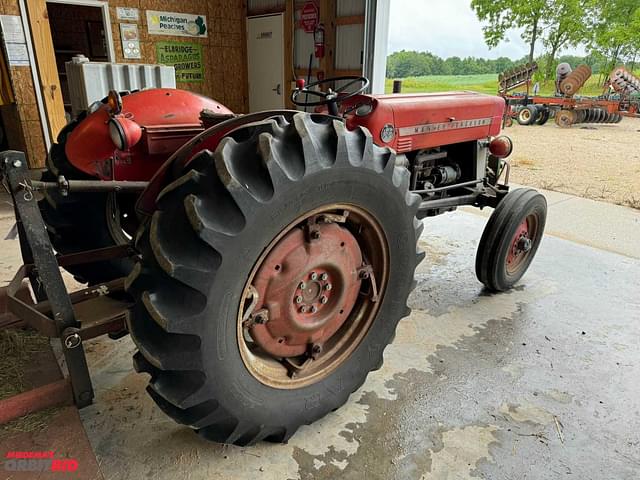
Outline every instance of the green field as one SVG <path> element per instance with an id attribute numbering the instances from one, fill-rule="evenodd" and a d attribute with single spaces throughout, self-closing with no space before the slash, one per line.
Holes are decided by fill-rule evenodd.
<path id="1" fill-rule="evenodd" d="M 480 74 L 478 75 L 439 75 L 415 77 L 410 77 L 403 79 L 402 90 L 403 93 L 414 93 L 439 92 L 457 90 L 468 90 L 490 94 L 496 94 L 498 89 L 498 74 Z M 599 76 L 596 74 L 591 77 L 579 92 L 580 95 L 589 96 L 597 96 L 602 94 L 602 88 L 598 86 Z M 554 90 L 554 83 L 551 81 L 545 85 L 541 84 L 540 95 L 552 95 Z M 386 93 L 391 93 L 393 80 L 387 78 L 385 88 Z M 515 91 L 524 91 L 523 87 Z"/>

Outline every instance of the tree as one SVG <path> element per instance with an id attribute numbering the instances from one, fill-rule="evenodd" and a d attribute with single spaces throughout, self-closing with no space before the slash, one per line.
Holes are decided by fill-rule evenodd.
<path id="1" fill-rule="evenodd" d="M 547 0 L 472 0 L 471 5 L 479 19 L 487 24 L 483 28 L 485 40 L 489 47 L 495 47 L 505 39 L 505 35 L 508 30 L 514 28 L 524 28 L 522 37 L 529 45 L 529 62 L 533 62 L 534 58 L 535 47 L 543 28 L 543 24 L 548 12 L 548 5 Z"/>
<path id="2" fill-rule="evenodd" d="M 592 50 L 606 59 L 605 72 L 607 73 L 619 63 L 626 61 L 632 61 L 637 53 L 640 42 L 640 2 L 636 0 L 609 0 L 601 2 L 595 7 L 591 43 Z"/>
<path id="3" fill-rule="evenodd" d="M 565 47 L 578 45 L 587 39 L 589 35 L 588 30 L 589 28 L 588 13 L 594 5 L 594 0 L 549 0 L 547 9 L 549 13 L 545 20 L 547 27 L 546 35 L 543 40 L 544 44 L 547 49 L 546 62 L 544 76 L 545 81 L 552 77 L 555 64 L 556 55 Z"/>

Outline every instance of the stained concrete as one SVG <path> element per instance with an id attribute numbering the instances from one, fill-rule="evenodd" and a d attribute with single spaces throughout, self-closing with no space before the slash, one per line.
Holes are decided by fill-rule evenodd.
<path id="1" fill-rule="evenodd" d="M 115 342 L 105 339 L 90 341 L 87 349 L 97 395 L 95 404 L 80 413 L 105 479 L 206 479 L 312 479 L 554 479 L 559 478 L 632 480 L 640 473 L 640 360 L 637 353 L 640 334 L 640 259 L 551 236 L 545 237 L 536 260 L 522 282 L 506 294 L 490 294 L 476 281 L 473 269 L 475 252 L 486 218 L 465 211 L 426 220 L 421 244 L 428 256 L 417 272 L 418 286 L 409 299 L 414 312 L 400 323 L 394 343 L 386 350 L 384 368 L 371 374 L 362 388 L 353 394 L 346 405 L 315 424 L 300 429 L 287 445 L 262 444 L 245 448 L 210 444 L 165 417 L 145 393 L 146 376 L 133 373 L 130 360 L 134 347 L 128 337 Z"/>

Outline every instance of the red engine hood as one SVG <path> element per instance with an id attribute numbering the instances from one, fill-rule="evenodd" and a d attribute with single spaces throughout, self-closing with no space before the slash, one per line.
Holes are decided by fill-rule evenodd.
<path id="1" fill-rule="evenodd" d="M 349 125 L 357 124 L 367 127 L 371 132 L 377 144 L 390 146 L 400 153 L 415 150 L 481 139 L 499 134 L 504 107 L 504 98 L 471 92 L 445 92 L 447 93 L 378 95 L 373 97 L 374 109 L 372 113 L 364 117 L 350 116 Z M 349 103 L 355 104 L 364 100 L 355 96 Z M 388 134 L 393 128 L 393 138 Z M 386 136 L 382 133 L 386 128 Z"/>
<path id="2" fill-rule="evenodd" d="M 233 114 L 230 110 L 212 99 L 187 91 L 175 89 L 150 89 L 122 96 L 122 114 L 139 124 L 144 129 L 141 141 L 129 151 L 121 152 L 115 149 L 108 130 L 109 112 L 106 104 L 85 118 L 70 134 L 65 149 L 68 160 L 77 168 L 85 173 L 105 179 L 111 178 L 131 180 L 147 180 L 151 178 L 159 166 L 175 151 L 188 140 L 203 130 L 199 113 L 205 108 L 221 114 Z M 112 172 L 108 162 L 111 158 L 115 160 Z"/>

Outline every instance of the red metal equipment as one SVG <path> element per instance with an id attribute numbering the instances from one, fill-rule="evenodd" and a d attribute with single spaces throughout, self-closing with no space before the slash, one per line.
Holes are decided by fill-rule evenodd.
<path id="1" fill-rule="evenodd" d="M 503 88 L 504 80 L 500 81 L 499 95 L 505 98 L 504 124 L 509 127 L 515 118 L 520 125 L 544 125 L 550 118 L 554 118 L 557 125 L 564 128 L 581 123 L 619 123 L 623 116 L 637 116 L 638 104 L 629 100 L 630 92 L 635 92 L 636 87 L 640 89 L 640 80 L 622 68 L 615 69 L 610 76 L 609 83 L 619 95 L 613 96 L 606 93 L 599 97 L 581 97 L 575 96 L 591 75 L 591 68 L 586 65 L 580 65 L 573 72 L 568 64 L 559 64 L 557 71 L 556 87 L 557 91 L 555 96 L 529 95 L 528 88 L 526 93 L 509 94 L 507 91 L 517 86 Z M 524 83 L 530 84 L 530 79 Z"/>
<path id="2" fill-rule="evenodd" d="M 68 135 L 65 150 L 69 163 L 82 172 L 102 180 L 117 180 L 136 181 L 149 180 L 167 158 L 186 142 L 204 130 L 200 116 L 204 109 L 219 115 L 232 115 L 231 111 L 219 103 L 206 97 L 182 90 L 168 89 L 151 89 L 121 96 L 120 100 L 104 103 L 91 113 Z M 123 143 L 120 135 L 133 130 L 136 138 Z M 112 97 L 121 95 L 111 92 Z"/>
<path id="3" fill-rule="evenodd" d="M 498 136 L 505 106 L 503 98 L 464 92 L 417 95 L 366 95 L 367 78 L 343 77 L 298 85 L 291 98 L 296 105 L 317 107 L 316 114 L 284 109 L 237 116 L 216 101 L 178 90 L 156 89 L 121 96 L 113 91 L 101 105 L 61 134 L 48 170 L 39 181 L 31 179 L 22 152 L 0 152 L 0 173 L 13 197 L 24 263 L 7 290 L 7 309 L 30 326 L 61 340 L 77 406 L 91 404 L 93 394 L 82 341 L 107 332 L 113 339 L 130 333 L 139 350 L 134 357 L 135 370 L 150 373 L 149 394 L 168 415 L 212 440 L 242 445 L 262 440 L 285 441 L 300 427 L 339 407 L 364 380 L 368 372 L 380 366 L 384 347 L 391 341 L 397 322 L 410 312 L 406 304 L 417 263 L 424 257 L 415 251 L 423 217 L 442 214 L 462 205 L 497 208 L 483 235 L 476 259 L 476 276 L 489 290 L 505 291 L 518 282 L 532 261 L 542 236 L 546 215 L 545 198 L 530 188 L 509 192 L 507 159 L 513 147 L 509 138 Z M 94 285 L 69 295 L 61 278 L 60 266 Z M 99 231 L 89 252 L 77 247 L 78 232 Z M 32 305 L 17 293 L 26 277 L 36 301 Z M 40 214 L 35 195 L 46 190 Z M 100 277 L 86 265 L 100 265 Z"/>

